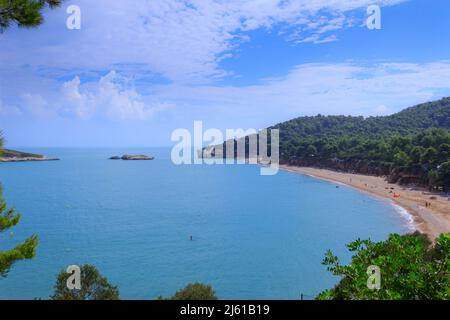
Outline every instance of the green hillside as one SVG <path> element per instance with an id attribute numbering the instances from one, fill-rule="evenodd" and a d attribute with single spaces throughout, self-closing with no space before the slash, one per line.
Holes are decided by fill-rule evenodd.
<path id="1" fill-rule="evenodd" d="M 434 188 L 450 189 L 450 98 L 445 98 L 438 101 L 423 104 L 409 108 L 390 116 L 364 118 L 360 117 L 332 116 L 301 117 L 277 125 L 272 127 L 280 130 L 280 154 L 281 162 L 293 165 L 320 167 L 358 173 L 388 176 L 391 182 L 422 184 Z"/>
<path id="2" fill-rule="evenodd" d="M 340 116 L 327 116 L 301 117 L 281 123 L 268 129 L 280 129 L 280 160 L 282 164 L 327 168 L 341 171 L 384 176 L 388 176 L 390 181 L 406 184 L 411 183 L 441 189 L 450 190 L 450 98 L 445 98 L 440 100 L 411 107 L 400 112 L 389 116 L 368 117 Z"/>
<path id="3" fill-rule="evenodd" d="M 292 139 L 311 137 L 324 137 L 348 135 L 353 135 L 371 137 L 377 137 L 395 133 L 404 134 L 416 133 L 422 130 L 434 127 L 450 130 L 450 97 L 433 102 L 423 104 L 408 108 L 400 112 L 390 116 L 382 116 L 365 118 L 361 117 L 347 116 L 327 116 L 301 117 L 275 125 L 270 128 L 276 128 L 280 129 L 280 136 L 282 141 L 287 142 Z"/>
<path id="4" fill-rule="evenodd" d="M 5 159 L 12 158 L 25 158 L 29 157 L 34 158 L 44 158 L 44 156 L 25 152 L 15 151 L 16 150 L 2 149 L 4 150 L 0 150 L 0 158 L 7 158 Z"/>

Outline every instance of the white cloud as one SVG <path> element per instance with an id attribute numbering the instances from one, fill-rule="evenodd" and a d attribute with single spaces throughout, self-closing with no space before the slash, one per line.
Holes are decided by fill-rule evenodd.
<path id="1" fill-rule="evenodd" d="M 61 15 L 65 15 L 63 9 L 48 13 L 47 23 L 34 33 L 22 32 L 19 37 L 13 33 L 7 33 L 0 38 L 0 46 L 6 49 L 0 53 L 0 59 L 5 66 L 26 64 L 65 69 L 82 68 L 99 70 L 112 69 L 118 64 L 131 64 L 141 65 L 141 71 L 157 73 L 172 81 L 188 83 L 210 80 L 230 74 L 229 71 L 219 69 L 220 60 L 229 56 L 234 48 L 247 38 L 247 32 L 261 28 L 271 29 L 276 26 L 282 28 L 287 40 L 294 41 L 320 43 L 335 41 L 337 37 L 329 33 L 353 24 L 348 16 L 352 10 L 365 9 L 368 5 L 376 3 L 384 6 L 397 4 L 407 0 L 298 0 L 294 1 L 276 0 L 145 0 L 132 2 L 103 0 L 91 1 L 79 0 L 75 3 L 80 6 L 82 14 L 82 29 L 78 31 L 68 31 L 61 24 Z"/>
<path id="2" fill-rule="evenodd" d="M 122 83 L 124 79 L 119 78 L 115 71 L 111 71 L 96 82 L 90 82 L 83 85 L 78 76 L 62 84 L 56 99 L 50 96 L 44 97 L 37 94 L 23 94 L 24 103 L 29 113 L 40 118 L 47 118 L 58 115 L 62 116 L 67 115 L 75 115 L 77 118 L 88 119 L 95 117 L 107 117 L 113 120 L 147 120 L 155 114 L 161 111 L 174 107 L 174 104 L 165 101 L 161 102 L 150 96 L 144 96 L 140 94 L 133 88 L 128 88 Z"/>
<path id="3" fill-rule="evenodd" d="M 219 120 L 233 128 L 235 121 L 246 121 L 250 126 L 265 125 L 302 115 L 328 114 L 377 115 L 386 115 L 415 104 L 450 95 L 450 61 L 440 61 L 422 64 L 402 63 L 382 63 L 367 65 L 352 63 L 329 64 L 325 63 L 305 64 L 296 66 L 286 76 L 261 80 L 259 84 L 246 86 L 230 86 L 171 84 L 159 85 L 149 85 L 139 90 L 129 85 L 127 79 L 113 70 L 98 80 L 81 83 L 78 77 L 64 83 L 56 94 L 23 94 L 26 111 L 41 118 L 47 118 L 57 115 L 89 119 L 100 117 L 116 120 L 150 120 L 157 114 L 177 106 L 177 113 L 182 122 L 193 118 L 202 119 L 207 118 Z"/>
<path id="4" fill-rule="evenodd" d="M 313 35 L 300 40 L 297 40 L 296 43 L 310 43 L 319 44 L 333 42 L 338 40 L 337 36 L 333 35 L 322 38 L 319 34 L 315 34 Z"/>
<path id="5" fill-rule="evenodd" d="M 0 115 L 0 125 L 15 144 L 40 144 L 42 139 L 47 140 L 49 144 L 66 145 L 76 141 L 78 145 L 146 145 L 156 143 L 167 146 L 170 142 L 170 133 L 176 128 L 192 128 L 193 120 L 203 120 L 206 128 L 261 128 L 299 116 L 320 114 L 383 115 L 393 113 L 409 106 L 450 95 L 450 61 L 418 64 L 406 63 L 381 63 L 368 65 L 347 62 L 338 64 L 322 63 L 298 65 L 284 76 L 262 80 L 255 85 L 242 86 L 166 84 L 132 87 L 120 72 L 111 72 L 102 78 L 80 77 L 81 81 L 75 76 L 63 84 L 58 84 L 48 90 L 37 89 L 23 96 L 22 103 L 14 102 L 24 115 L 16 119 Z M 176 105 L 176 111 L 167 110 Z M 61 131 L 64 135 L 54 135 Z M 10 105 L 12 100 L 7 100 Z"/>
<path id="6" fill-rule="evenodd" d="M 0 101 L 0 116 L 8 117 L 9 116 L 19 116 L 23 114 L 21 110 L 16 106 L 12 105 L 8 105 L 4 103 L 3 102 L 1 98 Z"/>
<path id="7" fill-rule="evenodd" d="M 450 95 L 450 60 L 432 63 L 420 64 L 409 64 L 409 63 L 361 65 L 353 63 L 331 64 L 305 64 L 295 67 L 288 75 L 278 78 L 267 79 L 262 84 L 243 87 L 229 87 L 201 86 L 193 87 L 177 85 L 169 86 L 160 86 L 155 92 L 161 99 L 170 98 L 175 101 L 188 101 L 192 105 L 213 108 L 219 114 L 226 114 L 229 118 L 228 122 L 232 123 L 234 117 L 241 117 L 251 121 L 258 118 L 286 120 L 293 117 L 303 115 L 327 114 L 382 115 L 395 112 L 414 104 L 439 98 L 445 95 Z"/>
<path id="8" fill-rule="evenodd" d="M 80 84 L 80 79 L 78 76 L 73 79 L 64 83 L 61 90 L 62 98 L 64 100 L 63 104 L 63 108 L 68 112 L 73 111 L 78 117 L 85 118 L 92 114 L 94 110 L 95 106 L 90 102 L 93 98 L 89 93 L 81 94 L 79 90 Z"/>
<path id="9" fill-rule="evenodd" d="M 26 112 L 30 114 L 39 119 L 50 119 L 56 117 L 57 106 L 50 104 L 45 97 L 40 94 L 25 93 L 21 96 Z"/>
<path id="10" fill-rule="evenodd" d="M 154 102 L 150 105 L 147 105 L 144 101 L 145 98 L 138 93 L 135 89 L 126 89 L 113 81 L 116 79 L 116 73 L 112 71 L 105 76 L 101 78 L 98 84 L 97 92 L 91 97 L 91 104 L 105 108 L 107 114 L 110 118 L 120 120 L 147 120 L 155 114 L 163 110 L 174 107 L 173 104 L 166 102 Z"/>

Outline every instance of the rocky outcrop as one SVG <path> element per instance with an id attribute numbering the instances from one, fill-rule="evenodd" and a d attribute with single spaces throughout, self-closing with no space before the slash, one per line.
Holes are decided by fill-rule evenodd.
<path id="1" fill-rule="evenodd" d="M 51 158 L 41 155 L 22 152 L 11 150 L 5 149 L 0 151 L 0 162 L 18 162 L 39 161 L 52 161 L 61 160 L 58 158 Z"/>
<path id="2" fill-rule="evenodd" d="M 125 155 L 121 156 L 113 156 L 108 159 L 112 160 L 154 160 L 154 158 L 153 156 L 141 155 Z"/>
<path id="3" fill-rule="evenodd" d="M 58 158 L 50 158 L 44 157 L 40 158 L 30 157 L 26 157 L 20 158 L 22 157 L 15 158 L 0 158 L 0 162 L 22 162 L 41 161 L 56 161 L 61 160 Z"/>
<path id="4" fill-rule="evenodd" d="M 141 155 L 124 155 L 120 158 L 123 160 L 153 160 L 154 158 L 153 156 Z"/>

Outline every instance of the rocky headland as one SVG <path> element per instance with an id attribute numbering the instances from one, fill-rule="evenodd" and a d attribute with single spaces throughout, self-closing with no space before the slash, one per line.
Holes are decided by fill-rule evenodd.
<path id="1" fill-rule="evenodd" d="M 4 149 L 0 151 L 0 162 L 17 162 L 38 161 L 50 161 L 61 160 L 58 158 L 52 158 L 41 155 L 23 152 L 12 150 Z"/>

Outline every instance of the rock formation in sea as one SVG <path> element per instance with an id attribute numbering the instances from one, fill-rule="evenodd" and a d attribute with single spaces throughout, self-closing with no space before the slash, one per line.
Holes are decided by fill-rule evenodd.
<path id="1" fill-rule="evenodd" d="M 112 160 L 153 160 L 154 158 L 153 156 L 141 155 L 123 155 L 122 157 L 118 156 L 113 156 L 108 159 Z"/>

